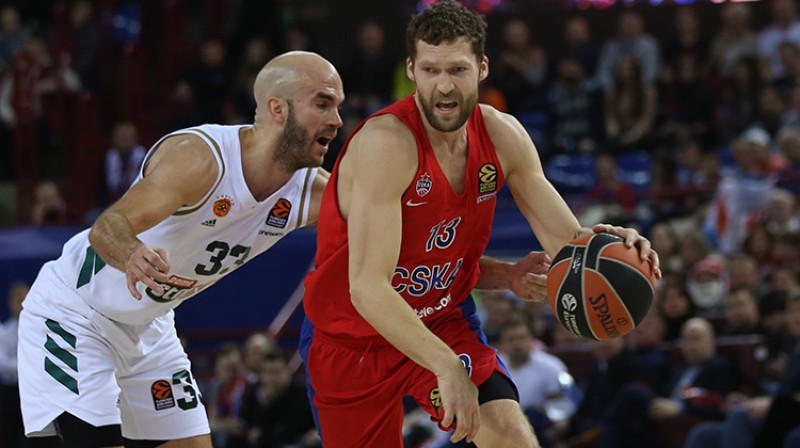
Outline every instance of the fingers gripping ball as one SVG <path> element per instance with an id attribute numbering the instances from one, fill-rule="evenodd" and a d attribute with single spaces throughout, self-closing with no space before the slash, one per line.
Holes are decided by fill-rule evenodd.
<path id="1" fill-rule="evenodd" d="M 547 297 L 559 322 L 574 334 L 588 339 L 603 340 L 615 338 L 629 333 L 641 322 L 652 305 L 654 293 L 654 281 L 649 262 L 640 258 L 638 249 L 626 246 L 622 237 L 604 233 L 581 236 L 567 244 L 554 259 L 548 274 L 547 285 Z"/>

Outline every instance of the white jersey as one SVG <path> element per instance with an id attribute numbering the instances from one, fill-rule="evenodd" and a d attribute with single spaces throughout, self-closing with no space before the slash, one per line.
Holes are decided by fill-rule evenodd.
<path id="1" fill-rule="evenodd" d="M 146 155 L 144 166 L 163 139 L 178 134 L 193 134 L 203 139 L 213 152 L 218 164 L 218 176 L 213 186 L 198 203 L 182 208 L 165 220 L 138 235 L 139 239 L 149 246 L 167 249 L 170 255 L 170 280 L 164 284 L 165 293 L 158 295 L 140 282 L 136 285 L 143 297 L 139 302 L 127 290 L 125 273 L 105 264 L 95 252 L 88 239 L 89 228 L 66 242 L 61 257 L 45 265 L 42 271 L 49 270 L 99 313 L 112 320 L 134 325 L 143 324 L 163 315 L 269 248 L 292 230 L 306 225 L 313 182 L 318 168 L 299 169 L 287 183 L 264 201 L 257 201 L 247 186 L 243 175 L 239 131 L 243 126 L 204 125 L 174 132 L 158 141 Z M 136 182 L 142 179 L 144 167 Z"/>

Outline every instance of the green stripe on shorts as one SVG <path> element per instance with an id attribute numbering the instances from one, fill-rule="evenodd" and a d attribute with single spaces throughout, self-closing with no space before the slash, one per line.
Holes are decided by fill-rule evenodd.
<path id="1" fill-rule="evenodd" d="M 50 330 L 54 332 L 63 338 L 71 347 L 76 348 L 76 337 L 72 334 L 66 331 L 59 323 L 49 319 L 47 319 L 46 324 Z"/>
<path id="2" fill-rule="evenodd" d="M 45 347 L 50 353 L 54 355 L 63 362 L 74 371 L 78 371 L 77 359 L 74 355 L 57 345 L 57 344 L 48 334 Z"/>
<path id="3" fill-rule="evenodd" d="M 44 363 L 44 367 L 48 374 L 49 374 L 60 383 L 77 395 L 79 395 L 78 386 L 77 381 L 58 366 L 52 362 L 49 358 L 45 357 Z"/>

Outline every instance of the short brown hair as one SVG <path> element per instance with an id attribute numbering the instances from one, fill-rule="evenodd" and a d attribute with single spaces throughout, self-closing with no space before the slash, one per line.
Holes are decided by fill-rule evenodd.
<path id="1" fill-rule="evenodd" d="M 431 45 L 438 45 L 444 42 L 451 43 L 462 37 L 469 39 L 472 45 L 472 49 L 479 61 L 483 58 L 486 38 L 486 31 L 487 25 L 483 17 L 472 12 L 456 1 L 449 0 L 438 2 L 426 10 L 414 16 L 407 26 L 406 35 L 406 43 L 408 55 L 412 62 L 416 59 L 417 41 L 423 41 Z"/>

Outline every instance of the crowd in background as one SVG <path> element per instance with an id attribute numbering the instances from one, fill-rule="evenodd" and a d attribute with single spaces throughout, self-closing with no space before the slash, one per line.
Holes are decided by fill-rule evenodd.
<path id="1" fill-rule="evenodd" d="M 665 276 L 657 284 L 652 312 L 629 337 L 593 343 L 578 339 L 557 323 L 547 302 L 528 304 L 502 293 L 477 293 L 487 337 L 499 350 L 520 388 L 521 400 L 545 447 L 732 446 L 799 447 L 800 338 L 800 221 L 796 195 L 800 188 L 800 17 L 796 0 L 772 0 L 756 3 L 724 3 L 715 6 L 719 27 L 704 26 L 694 6 L 664 7 L 661 20 L 671 23 L 670 32 L 653 36 L 638 7 L 615 9 L 616 34 L 600 40 L 591 22 L 577 13 L 565 20 L 558 48 L 542 45 L 535 21 L 512 17 L 503 20 L 490 59 L 490 77 L 481 85 L 481 101 L 516 116 L 534 138 L 545 170 L 585 224 L 601 221 L 637 226 L 659 252 Z M 302 24 L 278 22 L 260 29 L 201 25 L 185 17 L 213 17 L 226 2 L 153 2 L 163 9 L 155 15 L 150 3 L 77 0 L 24 17 L 13 5 L 0 8 L 0 180 L 17 184 L 17 225 L 89 224 L 98 211 L 120 197 L 136 175 L 147 147 L 165 132 L 203 123 L 247 123 L 253 119 L 252 82 L 262 66 L 277 53 L 298 49 L 320 51 L 339 67 L 347 97 L 342 113 L 345 124 L 325 163 L 330 167 L 344 138 L 364 117 L 414 90 L 405 76 L 403 55 L 391 53 L 386 25 L 372 19 L 359 23 L 349 52 L 327 55 L 323 40 Z M 240 346 L 221 347 L 205 394 L 217 448 L 318 445 L 302 384 L 273 340 L 259 333 Z M 447 444 L 410 406 L 405 433 L 407 447 L 439 447 Z M 143 31 L 154 14 L 162 26 L 183 32 L 157 42 L 165 56 L 155 73 L 142 69 L 152 62 L 153 37 Z M 729 347 L 749 348 L 755 375 L 742 371 L 741 352 Z M 147 111 L 140 100 L 157 91 L 160 108 Z M 625 177 L 633 159 L 640 177 Z M 756 7 L 766 12 L 758 22 L 753 18 Z M 5 385 L 15 380 L 0 371 Z"/>

